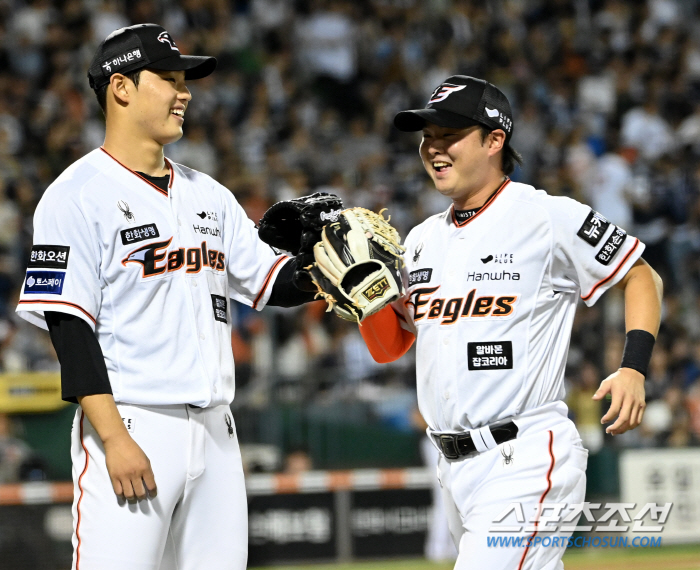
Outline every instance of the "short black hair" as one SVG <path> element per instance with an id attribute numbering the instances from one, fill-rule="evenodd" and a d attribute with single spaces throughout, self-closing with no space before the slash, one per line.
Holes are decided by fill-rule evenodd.
<path id="1" fill-rule="evenodd" d="M 99 105 L 102 110 L 104 115 L 106 116 L 106 94 L 109 87 L 111 83 L 107 83 L 95 91 L 96 97 Z M 126 77 L 132 81 L 137 88 L 139 84 L 140 79 L 140 75 L 143 69 L 139 69 L 128 73 L 122 74 Z"/>
<path id="2" fill-rule="evenodd" d="M 523 162 L 523 156 L 509 144 L 506 144 L 503 150 L 501 167 L 504 174 L 509 175 L 515 170 L 516 164 L 522 166 Z M 485 126 L 479 125 L 482 143 L 485 141 L 488 134 L 493 131 Z"/>

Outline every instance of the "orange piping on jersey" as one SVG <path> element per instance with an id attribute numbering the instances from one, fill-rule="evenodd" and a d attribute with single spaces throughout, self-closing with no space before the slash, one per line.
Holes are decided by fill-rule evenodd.
<path id="1" fill-rule="evenodd" d="M 271 279 L 273 274 L 278 266 L 286 259 L 288 259 L 288 256 L 284 255 L 275 262 L 275 263 L 270 270 L 267 275 L 260 291 L 254 301 L 252 308 L 256 309 L 259 302 L 267 288 Z"/>
<path id="2" fill-rule="evenodd" d="M 85 463 L 84 468 L 79 478 L 78 483 L 80 494 L 77 505 L 77 512 L 76 535 L 78 543 L 76 549 L 76 570 L 79 570 L 80 566 L 80 551 L 81 541 L 79 529 L 80 529 L 81 515 L 80 507 L 83 496 L 82 480 L 88 468 L 89 460 L 89 455 L 84 442 L 84 433 L 83 428 L 84 416 L 84 412 L 81 412 L 80 425 L 80 437 L 81 445 L 85 453 Z"/>
<path id="3" fill-rule="evenodd" d="M 70 306 L 76 308 L 82 312 L 96 324 L 96 319 L 85 310 L 81 307 L 79 305 L 63 301 L 57 301 L 37 299 L 35 300 L 20 300 L 18 304 L 60 304 Z"/>
<path id="4" fill-rule="evenodd" d="M 171 189 L 174 181 L 174 170 L 170 162 L 167 158 L 164 158 L 164 160 L 168 166 L 170 171 L 170 180 L 168 186 L 169 189 Z"/>
<path id="5" fill-rule="evenodd" d="M 139 174 L 122 163 L 114 157 L 107 151 L 102 147 L 100 147 L 100 151 L 101 150 L 121 166 L 133 174 L 165 196 L 168 196 L 168 192 L 163 190 Z M 165 161 L 170 171 L 170 180 L 168 188 L 172 187 L 174 176 L 174 171 L 169 161 L 166 158 Z"/>
<path id="6" fill-rule="evenodd" d="M 551 476 L 555 463 L 555 458 L 553 454 L 553 432 L 549 429 L 549 445 L 548 449 L 551 460 L 550 466 L 546 476 L 547 482 L 547 487 L 539 501 L 540 506 L 544 501 L 546 497 L 552 486 Z M 522 570 L 523 564 L 533 539 L 538 533 L 538 520 L 534 522 L 536 529 L 527 541 L 527 545 L 519 563 L 518 570 Z"/>
<path id="7" fill-rule="evenodd" d="M 610 275 L 597 283 L 587 295 L 581 297 L 584 301 L 588 300 L 595 292 L 598 288 L 606 283 L 612 279 L 624 265 L 632 254 L 635 251 L 639 244 L 639 239 L 635 238 L 635 243 L 631 250 L 630 250 Z"/>
<path id="8" fill-rule="evenodd" d="M 507 175 L 505 180 L 499 188 L 479 210 L 475 215 L 462 222 L 461 223 L 457 221 L 454 211 L 454 205 L 452 205 L 451 210 L 451 216 L 454 224 L 458 227 L 464 227 L 482 214 L 495 200 L 500 194 L 510 181 Z"/>
<path id="9" fill-rule="evenodd" d="M 399 317 L 392 307 L 388 306 L 376 313 L 365 318 L 359 328 L 361 334 L 374 360 L 379 363 L 387 363 L 397 360 L 407 352 L 415 340 L 415 335 L 404 329 L 400 326 Z"/>

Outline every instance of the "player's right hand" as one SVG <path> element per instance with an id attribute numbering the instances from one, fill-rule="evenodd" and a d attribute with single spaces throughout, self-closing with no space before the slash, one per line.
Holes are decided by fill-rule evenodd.
<path id="1" fill-rule="evenodd" d="M 127 433 L 108 440 L 104 444 L 107 468 L 115 493 L 129 501 L 144 500 L 147 496 L 156 497 L 157 489 L 154 476 L 149 459 L 140 447 Z"/>

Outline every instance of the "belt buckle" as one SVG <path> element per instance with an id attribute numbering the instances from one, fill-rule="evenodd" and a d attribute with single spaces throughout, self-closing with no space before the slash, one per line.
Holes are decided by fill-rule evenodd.
<path id="1" fill-rule="evenodd" d="M 459 459 L 460 456 L 458 452 L 456 443 L 455 436 L 451 434 L 440 434 L 438 437 L 441 449 L 445 457 L 452 460 Z"/>

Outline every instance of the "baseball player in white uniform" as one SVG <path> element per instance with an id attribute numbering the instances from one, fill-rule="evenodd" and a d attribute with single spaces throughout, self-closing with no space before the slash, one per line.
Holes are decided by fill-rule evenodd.
<path id="1" fill-rule="evenodd" d="M 72 433 L 74 542 L 74 570 L 244 569 L 247 561 L 247 507 L 239 447 L 229 405 L 234 395 L 230 298 L 259 310 L 267 304 L 291 306 L 313 298 L 290 285 L 296 259 L 280 255 L 258 239 L 257 231 L 231 193 L 208 176 L 165 159 L 162 146 L 179 139 L 190 96 L 185 81 L 210 75 L 217 61 L 210 57 L 182 56 L 170 35 L 158 25 L 146 24 L 117 30 L 100 45 L 87 75 L 107 118 L 105 145 L 74 163 L 47 189 L 37 208 L 34 221 L 34 244 L 18 308 L 20 316 L 49 331 L 62 364 L 63 399 L 79 402 Z"/>
<path id="2" fill-rule="evenodd" d="M 420 157 L 438 192 L 453 199 L 452 207 L 415 227 L 406 238 L 407 292 L 404 298 L 363 321 L 360 330 L 376 360 L 386 362 L 398 358 L 416 341 L 418 402 L 432 440 L 441 452 L 437 469 L 449 509 L 450 530 L 460 551 L 455 568 L 550 570 L 564 568 L 561 561 L 570 532 L 559 531 L 560 544 L 537 545 L 538 522 L 523 526 L 519 535 L 529 539 L 516 548 L 487 546 L 490 527 L 518 524 L 516 509 L 497 524 L 497 520 L 512 504 L 520 504 L 527 521 L 534 520 L 543 503 L 583 503 L 587 455 L 574 425 L 567 417 L 563 381 L 571 328 L 579 298 L 590 307 L 611 286 L 624 289 L 627 341 L 620 369 L 602 382 L 595 399 L 611 394 L 611 405 L 601 422 L 615 421 L 606 430 L 617 435 L 640 424 L 644 408 L 644 377 L 659 326 L 662 286 L 657 274 L 641 258 L 644 244 L 581 203 L 508 180 L 507 176 L 521 158 L 509 145 L 513 127 L 509 102 L 502 92 L 484 80 L 454 75 L 437 87 L 426 108 L 398 113 L 394 125 L 402 131 L 422 131 Z"/>

